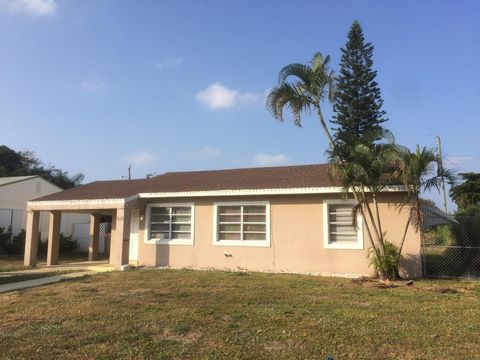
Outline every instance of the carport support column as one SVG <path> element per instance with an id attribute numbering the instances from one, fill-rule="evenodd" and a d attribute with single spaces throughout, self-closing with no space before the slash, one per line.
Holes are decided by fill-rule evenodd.
<path id="1" fill-rule="evenodd" d="M 90 230 L 89 235 L 90 233 L 89 242 L 89 254 L 88 258 L 90 262 L 91 261 L 98 260 L 99 240 L 99 232 L 100 218 L 100 214 L 91 214 L 90 217 Z"/>
<path id="2" fill-rule="evenodd" d="M 122 265 L 128 265 L 128 248 L 129 234 L 130 210 L 123 208 L 118 208 L 112 219 L 111 245 L 110 246 L 110 264 L 120 269 Z"/>
<path id="3" fill-rule="evenodd" d="M 34 266 L 36 265 L 38 249 L 39 233 L 39 221 L 40 211 L 31 211 L 27 211 L 26 232 L 25 246 L 24 259 L 24 266 Z"/>
<path id="4" fill-rule="evenodd" d="M 48 242 L 47 261 L 47 266 L 54 265 L 58 264 L 59 252 L 60 233 L 61 217 L 61 211 L 50 211 L 49 224 Z"/>

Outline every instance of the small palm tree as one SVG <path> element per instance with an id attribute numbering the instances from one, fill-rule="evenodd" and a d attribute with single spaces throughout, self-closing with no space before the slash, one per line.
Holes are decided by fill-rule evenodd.
<path id="1" fill-rule="evenodd" d="M 393 143 L 372 143 L 369 147 L 356 139 L 353 139 L 351 143 L 342 142 L 338 144 L 336 151 L 329 151 L 332 174 L 342 185 L 346 192 L 351 191 L 356 195 L 357 204 L 354 209 L 354 214 L 353 218 L 355 219 L 358 212 L 365 220 L 364 225 L 374 251 L 383 254 L 385 247 L 385 238 L 382 227 L 378 202 L 378 196 L 387 186 L 395 182 L 396 168 L 398 159 L 396 150 L 397 146 Z M 373 212 L 370 202 L 373 202 L 374 210 Z"/>
<path id="2" fill-rule="evenodd" d="M 421 192 L 435 189 L 440 190 L 441 181 L 445 178 L 449 181 L 454 181 L 454 174 L 451 170 L 443 168 L 439 169 L 436 165 L 438 164 L 438 158 L 434 151 L 417 145 L 415 152 L 411 152 L 405 148 L 399 149 L 400 165 L 398 171 L 398 176 L 407 189 L 407 196 L 405 204 L 409 206 L 409 214 L 402 238 L 399 253 L 401 253 L 406 237 L 407 231 L 412 224 L 417 232 L 419 231 L 423 222 L 423 216 L 421 210 L 421 201 L 420 196 Z"/>
<path id="3" fill-rule="evenodd" d="M 269 92 L 266 105 L 269 110 L 276 119 L 283 121 L 283 116 L 284 108 L 287 107 L 292 111 L 294 117 L 294 121 L 297 126 L 301 127 L 301 114 L 305 111 L 315 110 L 327 138 L 330 144 L 331 149 L 335 149 L 335 144 L 323 116 L 321 108 L 322 102 L 326 99 L 331 102 L 334 102 L 335 85 L 334 87 L 335 79 L 334 72 L 329 69 L 330 56 L 325 57 L 318 51 L 309 64 L 304 64 L 294 63 L 286 66 L 279 72 L 279 81 L 278 86 L 274 88 Z M 296 79 L 291 80 L 292 77 Z"/>

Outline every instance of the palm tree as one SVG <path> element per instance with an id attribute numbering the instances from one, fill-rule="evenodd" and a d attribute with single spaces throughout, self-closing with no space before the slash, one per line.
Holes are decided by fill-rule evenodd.
<path id="1" fill-rule="evenodd" d="M 378 201 L 379 194 L 389 185 L 395 181 L 397 158 L 396 145 L 393 143 L 372 143 L 368 146 L 358 140 L 353 138 L 347 142 L 345 138 L 338 145 L 335 151 L 329 151 L 332 175 L 341 182 L 342 186 L 346 192 L 351 191 L 356 195 L 357 204 L 354 209 L 354 220 L 359 212 L 364 220 L 364 226 L 371 243 L 373 249 L 376 253 L 383 254 L 385 247 L 385 236 L 383 232 Z M 373 202 L 374 210 L 373 212 L 370 202 Z"/>
<path id="2" fill-rule="evenodd" d="M 404 203 L 409 206 L 409 215 L 404 230 L 399 250 L 400 255 L 405 241 L 408 230 L 411 224 L 417 232 L 419 231 L 423 222 L 423 217 L 421 209 L 421 205 L 420 192 L 435 189 L 440 190 L 440 185 L 443 177 L 450 181 L 454 181 L 454 174 L 451 170 L 437 167 L 438 159 L 434 151 L 423 147 L 422 150 L 418 144 L 414 153 L 405 148 L 399 149 L 400 166 L 398 170 L 398 176 L 407 189 L 407 197 Z"/>
<path id="3" fill-rule="evenodd" d="M 321 108 L 322 102 L 326 99 L 332 103 L 334 100 L 335 88 L 334 84 L 335 80 L 334 72 L 329 69 L 330 56 L 323 57 L 320 52 L 316 52 L 309 64 L 303 64 L 295 63 L 285 66 L 280 72 L 278 86 L 274 88 L 269 92 L 266 105 L 269 110 L 276 119 L 283 121 L 283 116 L 284 108 L 289 107 L 293 114 L 295 125 L 301 127 L 301 112 L 315 110 L 332 150 L 336 147 L 323 116 Z M 290 80 L 293 76 L 295 80 Z"/>
<path id="4" fill-rule="evenodd" d="M 267 102 L 267 107 L 274 117 L 280 121 L 284 121 L 284 109 L 289 108 L 293 114 L 295 124 L 300 127 L 302 120 L 302 113 L 315 111 L 330 145 L 329 153 L 332 160 L 334 176 L 341 181 L 347 192 L 351 190 L 356 202 L 354 211 L 362 216 L 372 247 L 376 252 L 378 247 L 383 254 L 384 244 L 380 218 L 376 196 L 384 188 L 375 181 L 384 176 L 385 164 L 385 158 L 389 153 L 386 145 L 373 145 L 372 147 L 358 143 L 358 139 L 338 139 L 336 143 L 331 135 L 322 113 L 322 103 L 326 100 L 334 103 L 335 95 L 335 79 L 334 72 L 329 69 L 329 56 L 325 57 L 318 51 L 309 64 L 302 64 L 296 63 L 285 66 L 279 73 L 279 79 L 278 86 L 272 89 L 268 95 Z M 368 138 L 373 137 L 369 144 L 373 144 L 373 139 L 394 137 L 389 132 L 382 128 L 373 134 L 364 134 Z M 375 219 L 371 208 L 365 193 L 365 189 L 372 191 L 377 214 Z M 372 229 L 368 226 L 367 215 L 372 223 Z M 373 240 L 372 230 L 377 242 Z"/>
<path id="5" fill-rule="evenodd" d="M 279 77 L 278 86 L 274 88 L 269 92 L 266 103 L 267 107 L 273 116 L 280 121 L 284 121 L 284 108 L 289 108 L 293 114 L 295 125 L 301 127 L 301 121 L 302 113 L 307 111 L 311 112 L 312 108 L 315 110 L 324 132 L 330 145 L 330 154 L 336 158 L 339 172 L 342 172 L 344 178 L 349 178 L 345 173 L 347 164 L 343 162 L 345 158 L 343 153 L 346 148 L 342 145 L 342 149 L 338 148 L 328 128 L 322 113 L 321 103 L 327 99 L 329 102 L 333 103 L 335 99 L 335 77 L 334 72 L 329 69 L 330 56 L 323 57 L 320 52 L 316 52 L 309 64 L 294 63 L 283 67 L 279 73 Z M 361 201 L 352 183 L 352 193 L 358 205 Z M 365 220 L 365 215 L 362 207 L 357 205 L 356 209 L 360 212 Z M 367 226 L 367 232 L 371 240 L 370 230 Z M 372 239 L 372 245 L 375 246 Z M 293 76 L 294 80 L 290 80 Z"/>

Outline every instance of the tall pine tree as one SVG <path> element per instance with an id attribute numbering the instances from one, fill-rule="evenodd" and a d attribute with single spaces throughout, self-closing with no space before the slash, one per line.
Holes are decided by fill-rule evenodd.
<path id="1" fill-rule="evenodd" d="M 373 142 L 381 139 L 384 132 L 383 124 L 386 120 L 385 113 L 382 109 L 383 102 L 379 86 L 375 80 L 377 72 L 372 69 L 373 63 L 372 58 L 374 47 L 371 43 L 365 43 L 363 31 L 358 21 L 354 21 L 348 34 L 348 40 L 345 47 L 341 49 L 342 55 L 340 65 L 340 73 L 338 77 L 336 100 L 334 107 L 335 114 L 332 122 L 339 126 L 334 129 L 336 142 L 340 145 L 353 142 L 369 145 Z"/>

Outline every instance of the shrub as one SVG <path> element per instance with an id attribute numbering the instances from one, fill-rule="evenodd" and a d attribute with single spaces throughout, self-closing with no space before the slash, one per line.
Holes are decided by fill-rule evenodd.
<path id="1" fill-rule="evenodd" d="M 2 228 L 4 227 L 0 228 L 0 253 L 7 253 L 6 249 L 12 237 L 12 232 L 10 227 L 6 228 Z"/>
<path id="2" fill-rule="evenodd" d="M 22 255 L 24 252 L 25 240 L 25 236 L 26 234 L 24 229 L 22 229 L 21 232 L 11 238 L 11 240 L 6 244 L 5 249 L 5 253 L 12 255 Z"/>
<path id="3" fill-rule="evenodd" d="M 78 244 L 77 241 L 72 239 L 72 236 L 66 236 L 62 233 L 60 234 L 59 245 L 59 254 L 63 255 L 67 254 L 71 254 L 76 252 L 78 248 Z M 42 255 L 46 255 L 47 253 L 48 245 L 48 241 L 39 241 L 38 248 L 38 253 Z"/>
<path id="4" fill-rule="evenodd" d="M 372 250 L 370 253 L 370 264 L 374 267 L 376 272 L 380 278 L 385 279 L 395 279 L 399 278 L 399 262 L 401 258 L 398 252 L 399 251 L 398 247 L 391 243 L 386 240 L 384 247 L 384 252 L 383 254 L 379 251 Z"/>
<path id="5" fill-rule="evenodd" d="M 456 245 L 463 246 L 480 247 L 480 207 L 471 206 L 465 210 L 454 215 L 456 222 L 452 226 L 452 231 L 456 241 Z"/>
<path id="6" fill-rule="evenodd" d="M 48 242 L 47 240 L 43 241 L 39 239 L 38 244 L 38 255 L 41 255 L 46 256 L 48 247 Z"/>
<path id="7" fill-rule="evenodd" d="M 455 242 L 451 227 L 450 225 L 441 225 L 430 228 L 423 232 L 424 240 L 425 244 L 431 245 L 444 246 L 453 245 Z"/>
<path id="8" fill-rule="evenodd" d="M 59 250 L 60 254 L 68 254 L 73 253 L 78 249 L 78 245 L 77 241 L 72 239 L 72 236 L 66 236 L 62 234 L 60 234 L 60 241 Z"/>

